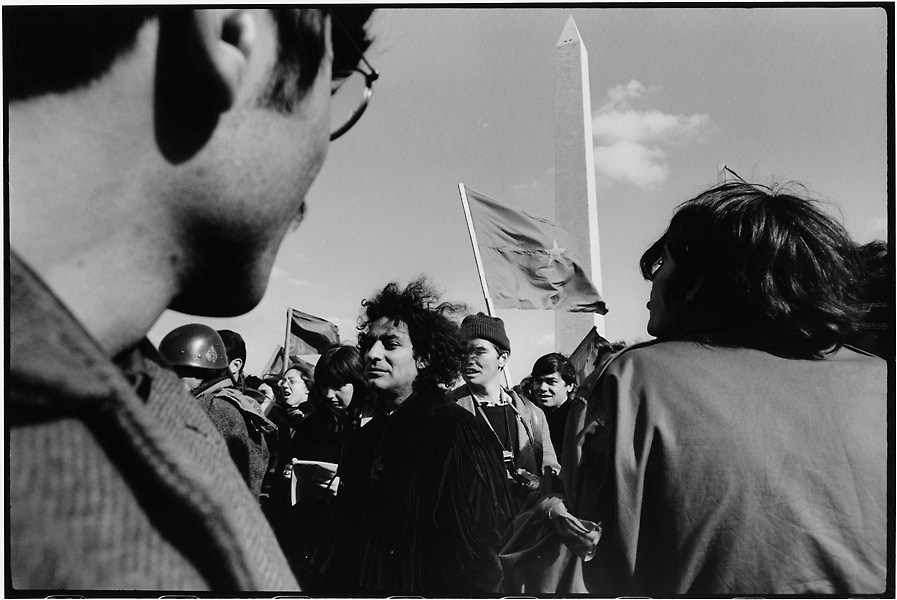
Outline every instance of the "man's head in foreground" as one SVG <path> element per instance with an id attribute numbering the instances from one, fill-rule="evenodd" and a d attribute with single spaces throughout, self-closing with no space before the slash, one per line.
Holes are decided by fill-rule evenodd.
<path id="1" fill-rule="evenodd" d="M 305 195 L 323 163 L 331 135 L 330 104 L 335 72 L 356 67 L 369 43 L 363 30 L 371 10 L 230 8 L 197 10 L 177 7 L 16 7 L 4 10 L 5 91 L 9 104 L 10 247 L 53 289 L 107 351 L 117 352 L 141 337 L 165 307 L 203 316 L 239 315 L 255 306 L 263 294 L 278 247 L 287 231 L 303 214 Z M 128 319 L 118 318 L 118 307 L 132 311 Z"/>

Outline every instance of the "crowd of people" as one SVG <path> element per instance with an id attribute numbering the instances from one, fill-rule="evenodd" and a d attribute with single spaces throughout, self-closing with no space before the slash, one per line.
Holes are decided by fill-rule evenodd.
<path id="1" fill-rule="evenodd" d="M 145 334 L 166 307 L 207 317 L 241 314 L 258 304 L 283 235 L 304 213 L 304 195 L 325 158 L 327 146 L 359 119 L 369 93 L 347 122 L 328 132 L 328 101 L 346 72 L 363 63 L 369 87 L 377 75 L 364 57 L 370 8 L 288 8 L 12 7 L 4 13 L 10 153 L 9 364 L 6 383 L 8 463 L 8 595 L 104 590 L 367 596 L 480 597 L 507 594 L 671 595 L 883 594 L 894 589 L 888 554 L 888 364 L 893 365 L 893 261 L 883 243 L 856 245 L 840 224 L 800 192 L 741 182 L 722 183 L 679 205 L 665 231 L 635 265 L 651 283 L 647 342 L 606 344 L 584 378 L 562 353 L 538 358 L 526 380 L 511 390 L 502 377 L 513 346 L 501 319 L 442 299 L 427 279 L 388 284 L 362 303 L 357 343 L 327 347 L 313 364 L 286 359 L 282 373 L 246 375 L 246 347 L 240 333 L 195 323 L 175 328 L 154 348 Z"/>

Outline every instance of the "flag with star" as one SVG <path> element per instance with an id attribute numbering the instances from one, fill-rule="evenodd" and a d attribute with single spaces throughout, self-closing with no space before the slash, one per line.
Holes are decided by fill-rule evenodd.
<path id="1" fill-rule="evenodd" d="M 470 216 L 490 296 L 496 308 L 545 309 L 606 314 L 607 309 L 603 300 L 579 262 L 570 235 L 554 223 L 506 205 L 466 188 Z"/>

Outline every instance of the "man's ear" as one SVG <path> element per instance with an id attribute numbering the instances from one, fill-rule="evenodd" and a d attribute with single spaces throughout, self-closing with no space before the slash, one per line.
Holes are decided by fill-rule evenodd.
<path id="1" fill-rule="evenodd" d="M 425 369 L 429 366 L 430 362 L 429 357 L 415 356 L 415 363 L 416 367 L 419 371 Z"/>
<path id="2" fill-rule="evenodd" d="M 236 358 L 230 361 L 229 366 L 232 372 L 236 375 L 238 374 L 243 366 L 243 360 L 239 358 Z"/>
<path id="3" fill-rule="evenodd" d="M 243 9 L 207 9 L 187 10 L 162 10 L 159 20 L 159 34 L 155 86 L 156 139 L 164 156 L 173 163 L 179 163 L 189 159 L 204 146 L 213 133 L 220 114 L 233 106 L 248 70 L 249 58 L 256 44 L 256 24 L 254 15 Z"/>
<path id="4" fill-rule="evenodd" d="M 499 350 L 498 365 L 499 369 L 504 368 L 509 358 L 509 352 L 505 351 Z"/>

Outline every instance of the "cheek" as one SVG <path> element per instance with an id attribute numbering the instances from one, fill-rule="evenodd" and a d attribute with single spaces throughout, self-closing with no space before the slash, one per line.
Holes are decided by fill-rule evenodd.
<path id="1" fill-rule="evenodd" d="M 350 402 L 354 393 L 354 387 L 352 384 L 348 384 L 342 388 L 338 391 L 336 395 L 339 400 L 341 404 L 346 405 Z"/>

